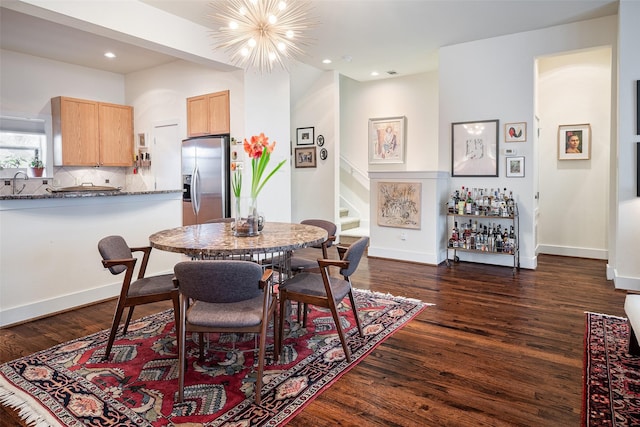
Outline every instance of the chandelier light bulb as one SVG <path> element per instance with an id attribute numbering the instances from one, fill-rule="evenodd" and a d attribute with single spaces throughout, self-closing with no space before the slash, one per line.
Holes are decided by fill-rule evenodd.
<path id="1" fill-rule="evenodd" d="M 221 25 L 221 29 L 212 32 L 216 46 L 229 54 L 230 61 L 235 65 L 246 69 L 253 68 L 263 72 L 271 72 L 276 63 L 286 70 L 288 62 L 304 55 L 303 47 L 309 44 L 308 38 L 305 33 L 316 24 L 309 20 L 308 15 L 311 5 L 310 0 L 218 0 L 210 4 L 215 11 L 212 18 Z"/>

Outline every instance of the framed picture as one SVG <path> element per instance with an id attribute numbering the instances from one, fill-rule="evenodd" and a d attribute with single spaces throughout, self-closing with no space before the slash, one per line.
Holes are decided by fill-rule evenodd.
<path id="1" fill-rule="evenodd" d="M 461 177 L 498 176 L 498 132 L 499 120 L 486 120 L 484 121 L 466 122 L 452 123 L 452 176 L 457 177 Z"/>
<path id="2" fill-rule="evenodd" d="M 521 156 L 519 157 L 506 157 L 506 177 L 525 177 L 525 158 Z"/>
<path id="3" fill-rule="evenodd" d="M 378 163 L 404 163 L 405 139 L 405 116 L 396 117 L 369 119 L 369 128 L 368 132 L 369 144 L 369 163 L 373 164 Z"/>
<path id="4" fill-rule="evenodd" d="M 378 209 L 377 222 L 379 226 L 416 229 L 420 229 L 421 225 L 421 183 L 417 182 L 378 182 Z"/>
<path id="5" fill-rule="evenodd" d="M 297 128 L 297 145 L 313 145 L 315 140 L 314 133 L 314 127 L 306 127 L 304 128 Z"/>
<path id="6" fill-rule="evenodd" d="M 640 80 L 636 80 L 636 117 L 637 135 L 640 135 Z"/>
<path id="7" fill-rule="evenodd" d="M 583 160 L 590 159 L 591 143 L 591 133 L 590 124 L 580 124 L 576 125 L 560 125 L 558 132 L 558 160 Z"/>
<path id="8" fill-rule="evenodd" d="M 525 142 L 527 137 L 526 126 L 526 122 L 518 122 L 516 123 L 506 123 L 504 127 L 504 134 L 505 142 Z"/>
<path id="9" fill-rule="evenodd" d="M 295 168 L 316 168 L 316 146 L 312 147 L 303 147 L 295 148 Z"/>

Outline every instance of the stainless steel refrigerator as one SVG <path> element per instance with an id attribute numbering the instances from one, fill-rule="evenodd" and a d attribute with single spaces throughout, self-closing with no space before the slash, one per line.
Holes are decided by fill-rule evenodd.
<path id="1" fill-rule="evenodd" d="M 229 140 L 228 136 L 209 136 L 186 139 L 182 143 L 182 172 L 184 193 L 183 194 L 183 225 L 189 225 L 200 224 L 215 218 L 230 217 L 231 209 L 230 189 Z"/>

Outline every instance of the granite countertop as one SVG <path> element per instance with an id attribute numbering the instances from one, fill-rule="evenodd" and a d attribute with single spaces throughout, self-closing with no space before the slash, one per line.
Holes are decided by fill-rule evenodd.
<path id="1" fill-rule="evenodd" d="M 28 200 L 55 199 L 78 198 L 96 197 L 119 196 L 141 195 L 156 194 L 183 193 L 184 189 L 178 189 L 176 190 L 139 191 L 94 191 L 90 190 L 86 191 L 66 192 L 49 193 L 41 194 L 27 194 L 5 195 L 0 195 L 0 200 Z"/>
<path id="2" fill-rule="evenodd" d="M 283 252 L 311 245 L 319 244 L 327 240 L 327 231 L 322 228 L 309 225 L 293 223 L 283 223 L 266 221 L 264 228 L 258 236 L 248 237 L 238 237 L 233 234 L 232 223 L 210 223 L 180 227 L 156 232 L 149 237 L 151 247 L 165 251 L 182 253 L 196 257 L 214 257 L 222 255 L 234 255 Z"/>

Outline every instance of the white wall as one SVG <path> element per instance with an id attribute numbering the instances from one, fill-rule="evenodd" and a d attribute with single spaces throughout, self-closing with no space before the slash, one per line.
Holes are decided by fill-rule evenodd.
<path id="1" fill-rule="evenodd" d="M 340 119 L 341 123 L 340 136 L 341 142 L 340 153 L 356 171 L 365 174 L 376 172 L 391 171 L 396 172 L 435 171 L 437 167 L 438 133 L 438 73 L 430 72 L 370 82 L 360 82 L 344 77 L 340 78 Z M 378 191 L 372 180 L 368 189 L 360 185 L 356 176 L 351 175 L 348 171 L 342 171 L 340 192 L 357 210 L 364 223 L 369 225 L 372 247 L 377 248 L 379 256 L 395 257 L 390 252 L 403 253 L 410 250 L 413 245 L 425 238 L 423 231 L 417 230 L 407 230 L 407 240 L 401 240 L 397 238 L 398 233 L 393 233 L 393 239 L 387 241 L 382 237 L 394 231 L 387 228 L 380 230 L 376 223 L 375 212 L 369 210 L 374 206 Z M 405 116 L 405 162 L 400 164 L 369 164 L 368 129 L 369 119 Z M 431 197 L 422 198 L 424 204 L 434 204 L 434 193 L 428 193 Z M 434 258 L 417 255 L 424 263 L 426 258 L 434 264 Z M 394 174 L 395 179 L 402 179 L 402 174 Z M 422 252 L 423 246 L 417 252 Z"/>
<path id="2" fill-rule="evenodd" d="M 500 119 L 499 146 L 501 151 L 505 147 L 503 125 L 509 122 L 527 122 L 528 134 L 527 142 L 518 144 L 518 154 L 525 157 L 525 178 L 506 178 L 504 154 L 499 154 L 499 178 L 451 178 L 452 187 L 504 187 L 513 191 L 519 206 L 520 220 L 521 263 L 524 268 L 536 268 L 536 261 L 534 231 L 534 184 L 537 174 L 534 158 L 533 134 L 536 130 L 534 125 L 535 61 L 537 57 L 562 52 L 605 46 L 615 46 L 617 30 L 616 17 L 612 16 L 593 20 L 445 47 L 440 48 L 439 71 L 440 80 L 439 155 L 438 165 L 440 170 L 450 171 L 451 123 L 456 122 L 496 119 Z"/>
<path id="3" fill-rule="evenodd" d="M 541 58 L 538 65 L 538 114 L 541 125 L 538 162 L 540 192 L 539 211 L 538 253 L 543 253 L 603 259 L 607 259 L 609 207 L 609 157 L 611 142 L 611 48 L 590 50 Z M 591 124 L 591 154 L 589 160 L 558 160 L 558 125 Z"/>
<path id="4" fill-rule="evenodd" d="M 181 193 L 104 197 L 91 197 L 68 199 L 0 200 L 0 326 L 7 325 L 117 296 L 120 291 L 123 277 L 112 275 L 102 267 L 97 247 L 98 241 L 103 237 L 114 234 L 122 235 L 130 246 L 148 246 L 148 236 L 159 230 L 174 227 L 181 217 Z M 147 271 L 149 275 L 171 272 L 173 265 L 180 260 L 180 255 L 154 250 Z"/>
<path id="5" fill-rule="evenodd" d="M 618 209 L 611 212 L 614 240 L 610 246 L 613 253 L 609 260 L 609 273 L 614 279 L 616 287 L 620 288 L 640 290 L 640 215 L 640 198 L 636 197 L 635 179 L 637 171 L 635 142 L 640 142 L 640 137 L 637 133 L 635 119 L 637 101 L 635 97 L 635 88 L 636 80 L 640 80 L 640 55 L 638 55 L 638 40 L 640 40 L 640 2 L 633 0 L 621 0 L 619 4 L 618 89 L 617 118 L 617 151 L 613 154 L 615 165 L 613 180 L 617 182 L 617 188 L 613 192 L 615 199 L 614 207 Z"/>
<path id="6" fill-rule="evenodd" d="M 177 156 L 180 156 L 181 141 L 187 137 L 186 112 L 186 98 L 226 90 L 230 90 L 231 135 L 238 137 L 244 134 L 244 76 L 243 71 L 223 72 L 182 60 L 178 60 L 171 63 L 126 75 L 125 82 L 125 89 L 127 104 L 134 106 L 134 134 L 137 140 L 139 132 L 149 136 L 148 151 L 152 158 L 151 169 L 140 168 L 139 175 L 144 179 L 147 189 L 154 189 L 155 175 L 170 172 L 158 170 L 156 165 L 168 162 L 157 162 L 153 150 L 154 127 L 160 123 L 164 125 L 173 123 L 178 125 L 178 137 L 175 142 Z M 180 175 L 180 164 L 178 160 L 176 173 Z M 180 188 L 180 185 L 171 189 Z"/>
<path id="7" fill-rule="evenodd" d="M 308 66 L 298 65 L 292 74 L 291 81 L 292 88 L 291 111 L 291 149 L 294 154 L 297 143 L 297 128 L 314 127 L 315 144 L 317 168 L 295 168 L 295 161 L 292 159 L 291 172 L 292 207 L 291 213 L 292 221 L 297 222 L 310 218 L 323 219 L 337 223 L 338 219 L 337 187 L 337 174 L 340 151 L 337 116 L 339 111 L 338 107 L 339 89 L 337 73 L 322 71 Z M 321 148 L 326 148 L 328 156 L 324 161 L 319 158 Z M 316 146 L 318 135 L 323 135 L 325 143 L 322 147 Z M 307 148 L 312 146 L 297 146 Z"/>

